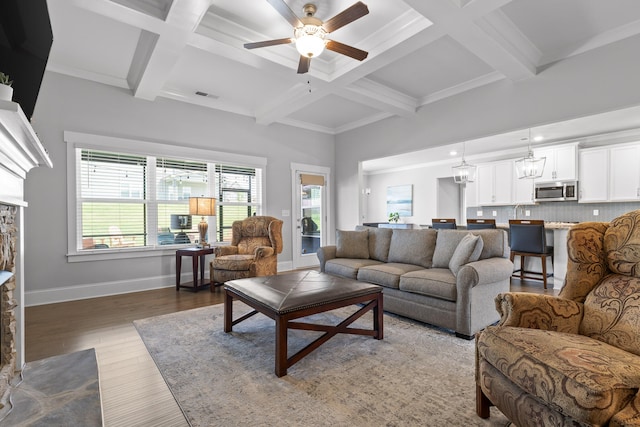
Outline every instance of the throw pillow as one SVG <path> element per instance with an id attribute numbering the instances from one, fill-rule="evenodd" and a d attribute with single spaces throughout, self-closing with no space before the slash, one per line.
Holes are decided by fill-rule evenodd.
<path id="1" fill-rule="evenodd" d="M 437 232 L 432 229 L 394 229 L 391 239 L 388 258 L 388 262 L 411 264 L 418 265 L 427 268 L 431 268 L 436 240 Z"/>
<path id="2" fill-rule="evenodd" d="M 483 240 L 478 236 L 471 234 L 467 234 L 461 240 L 455 250 L 449 262 L 449 268 L 456 277 L 458 272 L 462 267 L 462 266 L 470 262 L 477 261 L 479 258 L 483 248 Z"/>
<path id="3" fill-rule="evenodd" d="M 364 259 L 369 258 L 369 253 L 368 230 L 354 231 L 336 230 L 336 257 L 341 258 Z"/>

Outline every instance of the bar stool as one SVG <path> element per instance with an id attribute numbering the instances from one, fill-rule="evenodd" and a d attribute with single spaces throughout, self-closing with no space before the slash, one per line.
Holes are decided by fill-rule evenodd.
<path id="1" fill-rule="evenodd" d="M 547 278 L 554 275 L 553 273 L 547 274 L 547 267 L 546 260 L 549 256 L 553 267 L 553 247 L 546 246 L 546 236 L 543 220 L 509 220 L 509 243 L 511 252 L 510 257 L 511 261 L 514 261 L 515 256 L 520 256 L 520 269 L 515 271 L 512 277 L 518 277 L 522 280 L 524 278 L 543 281 L 544 290 L 547 288 Z M 526 257 L 536 257 L 541 259 L 542 265 L 542 273 L 533 272 L 525 270 L 525 261 Z M 538 276 L 531 276 L 533 274 Z M 519 275 L 515 274 L 519 272 Z"/>
<path id="2" fill-rule="evenodd" d="M 496 229 L 496 223 L 495 219 L 467 219 L 467 230 L 478 229 Z"/>
<path id="3" fill-rule="evenodd" d="M 457 229 L 456 220 L 455 218 L 444 218 L 440 219 L 436 218 L 432 218 L 432 228 L 437 229 Z"/>

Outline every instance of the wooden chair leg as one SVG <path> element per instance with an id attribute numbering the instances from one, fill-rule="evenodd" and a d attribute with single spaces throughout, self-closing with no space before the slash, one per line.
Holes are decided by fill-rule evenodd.
<path id="1" fill-rule="evenodd" d="M 479 417 L 485 419 L 490 417 L 490 408 L 492 405 L 491 401 L 486 397 L 481 388 L 480 385 L 476 385 L 476 412 Z"/>
<path id="2" fill-rule="evenodd" d="M 523 280 L 524 278 L 525 260 L 526 257 L 524 255 L 520 255 L 520 264 L 521 262 L 520 271 L 520 280 Z"/>

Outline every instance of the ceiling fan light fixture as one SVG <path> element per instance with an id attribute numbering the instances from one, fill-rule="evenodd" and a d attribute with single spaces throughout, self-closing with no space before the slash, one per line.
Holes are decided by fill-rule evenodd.
<path id="1" fill-rule="evenodd" d="M 326 32 L 321 26 L 315 25 L 306 25 L 295 29 L 294 34 L 296 41 L 296 48 L 300 55 L 310 58 L 317 57 L 323 52 L 326 43 L 325 40 Z"/>

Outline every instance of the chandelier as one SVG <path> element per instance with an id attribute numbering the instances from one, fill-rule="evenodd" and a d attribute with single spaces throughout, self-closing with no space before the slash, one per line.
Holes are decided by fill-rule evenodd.
<path id="1" fill-rule="evenodd" d="M 533 179 L 542 177 L 543 172 L 547 157 L 535 158 L 531 146 L 531 131 L 529 128 L 528 147 L 528 151 L 527 156 L 516 161 L 515 164 L 517 177 L 520 179 Z"/>
<path id="2" fill-rule="evenodd" d="M 464 184 L 470 182 L 474 182 L 476 178 L 477 166 L 468 164 L 466 163 L 464 155 L 465 155 L 465 144 L 463 141 L 463 146 L 462 161 L 460 165 L 452 167 L 454 181 L 459 184 Z"/>

